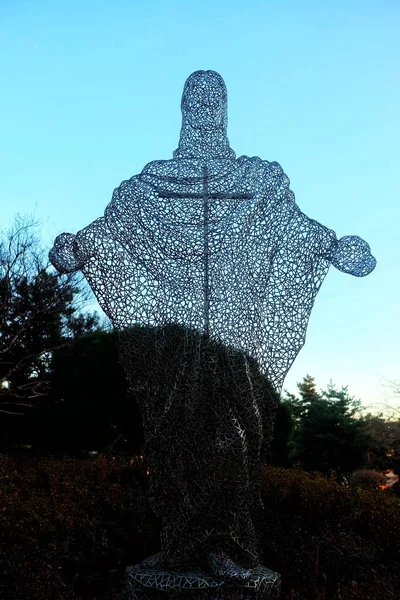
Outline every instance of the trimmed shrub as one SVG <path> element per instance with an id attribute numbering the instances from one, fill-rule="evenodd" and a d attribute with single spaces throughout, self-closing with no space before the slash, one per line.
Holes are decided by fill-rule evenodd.
<path id="1" fill-rule="evenodd" d="M 349 484 L 352 486 L 356 486 L 364 489 L 373 490 L 377 490 L 381 486 L 386 484 L 386 479 L 384 475 L 374 470 L 364 469 L 360 469 L 352 473 L 349 480 Z"/>
<path id="2" fill-rule="evenodd" d="M 139 559 L 157 551 L 159 525 L 148 510 L 144 493 L 146 476 L 143 465 L 134 460 L 106 458 L 101 456 L 91 459 L 25 459 L 0 456 L 0 563 L 2 575 L 0 579 L 0 598 L 10 600 L 60 600 L 84 598 L 113 598 L 118 591 L 126 565 L 137 563 Z"/>
<path id="3" fill-rule="evenodd" d="M 149 509 L 146 500 L 147 475 L 145 462 L 126 457 L 64 458 L 25 459 L 0 456 L 0 561 L 2 576 L 0 580 L 0 598 L 10 600 L 113 600 L 119 592 L 125 568 L 159 550 L 159 524 Z M 400 502 L 383 491 L 371 492 L 356 488 L 345 488 L 332 481 L 298 471 L 266 467 L 263 471 L 263 497 L 265 508 L 263 531 L 263 563 L 282 574 L 283 589 L 282 598 L 291 600 L 390 599 L 398 597 L 400 575 L 398 567 L 400 555 Z"/>
<path id="4" fill-rule="evenodd" d="M 283 598 L 326 600 L 342 600 L 359 599 L 384 600 L 400 597 L 400 502 L 385 491 L 369 491 L 358 488 L 346 487 L 319 475 L 311 475 L 301 471 L 268 467 L 263 469 L 263 498 L 265 507 L 263 533 L 264 563 L 282 574 Z"/>

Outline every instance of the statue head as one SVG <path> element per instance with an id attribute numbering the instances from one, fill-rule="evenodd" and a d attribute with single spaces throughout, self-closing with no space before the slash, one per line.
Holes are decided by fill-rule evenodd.
<path id="1" fill-rule="evenodd" d="M 182 115 L 182 125 L 179 146 L 174 153 L 174 158 L 204 158 L 219 157 L 223 158 L 235 156 L 229 145 L 227 134 L 227 90 L 223 79 L 217 72 L 210 70 L 205 71 L 199 70 L 191 74 L 185 82 L 181 103 Z"/>
<path id="2" fill-rule="evenodd" d="M 225 84 L 221 76 L 213 70 L 203 71 L 199 70 L 193 73 L 189 76 L 185 83 L 182 98 L 181 105 L 183 120 L 188 122 L 192 128 L 209 130 L 222 127 L 226 134 L 227 120 L 227 92 Z"/>

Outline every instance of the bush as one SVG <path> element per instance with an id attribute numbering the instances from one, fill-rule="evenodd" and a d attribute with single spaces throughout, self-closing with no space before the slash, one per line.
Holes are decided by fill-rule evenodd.
<path id="1" fill-rule="evenodd" d="M 145 496 L 147 481 L 144 461 L 100 456 L 93 458 L 35 459 L 0 457 L 0 529 L 0 560 L 2 576 L 0 580 L 0 597 L 9 600 L 111 600 L 119 593 L 125 568 L 159 550 L 159 525 L 148 508 Z M 265 508 L 263 531 L 263 563 L 282 574 L 283 590 L 282 598 L 294 600 L 387 599 L 396 597 L 400 584 L 398 565 L 400 554 L 400 502 L 385 492 L 370 492 L 356 488 L 346 488 L 319 476 L 314 477 L 298 471 L 266 467 L 263 471 L 263 497 Z"/>
<path id="2" fill-rule="evenodd" d="M 364 489 L 375 490 L 379 489 L 379 487 L 386 484 L 386 479 L 384 475 L 374 470 L 364 469 L 354 471 L 350 477 L 349 482 L 350 485 L 359 487 Z"/>
<path id="3" fill-rule="evenodd" d="M 302 471 L 268 468 L 263 469 L 263 498 L 265 507 L 263 532 L 264 542 L 264 563 L 282 574 L 283 598 L 300 599 L 348 600 L 361 598 L 375 600 L 399 598 L 400 572 L 398 567 L 400 555 L 400 502 L 385 491 L 370 491 L 341 485 L 320 475 L 311 475 Z"/>
<path id="4" fill-rule="evenodd" d="M 2 576 L 0 580 L 0 598 L 12 600 L 69 600 L 81 598 L 113 598 L 118 592 L 126 565 L 137 563 L 142 556 L 154 553 L 158 547 L 158 524 L 148 510 L 144 495 L 145 479 L 144 466 L 132 460 L 107 458 L 101 456 L 91 459 L 41 459 L 11 458 L 0 455 L 0 486 L 1 494 L 0 517 L 0 561 Z"/>

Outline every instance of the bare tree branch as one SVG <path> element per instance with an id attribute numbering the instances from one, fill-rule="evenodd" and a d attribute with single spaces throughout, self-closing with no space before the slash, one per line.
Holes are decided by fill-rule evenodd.
<path id="1" fill-rule="evenodd" d="M 0 232 L 0 407 L 9 406 L 30 408 L 34 400 L 48 393 L 50 384 L 49 371 L 52 354 L 69 343 L 77 333 L 81 332 L 95 322 L 95 317 L 80 312 L 84 307 L 86 294 L 80 294 L 80 278 L 75 275 L 60 275 L 51 267 L 38 234 L 38 223 L 31 218 L 17 215 L 11 228 L 7 231 Z M 21 414 L 7 408 L 1 411 L 10 414 Z"/>

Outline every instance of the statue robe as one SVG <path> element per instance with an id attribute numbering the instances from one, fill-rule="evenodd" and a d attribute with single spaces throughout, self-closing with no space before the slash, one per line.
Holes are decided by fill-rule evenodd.
<path id="1" fill-rule="evenodd" d="M 258 563 L 257 522 L 261 507 L 259 462 L 261 443 L 270 440 L 276 400 L 285 375 L 304 342 L 308 320 L 316 296 L 329 267 L 340 249 L 335 233 L 300 212 L 286 176 L 278 164 L 247 157 L 203 160 L 184 158 L 149 163 L 141 174 L 121 183 L 102 217 L 74 236 L 59 239 L 50 257 L 59 270 L 82 269 L 102 308 L 121 335 L 121 354 L 134 390 L 147 389 L 142 409 L 150 468 L 150 498 L 153 508 L 162 520 L 162 546 L 169 569 L 193 568 L 201 550 L 221 545 L 239 564 L 251 567 Z M 156 372 L 140 377 L 134 367 L 140 350 L 129 342 L 129 329 L 137 324 L 151 326 L 158 336 L 155 344 Z M 230 397 L 223 383 L 224 373 L 235 372 L 237 392 Z M 184 326 L 171 349 L 165 327 Z M 207 267 L 208 331 L 204 337 L 205 263 Z M 216 343 L 231 350 L 218 364 Z M 368 257 L 362 262 L 360 275 L 372 270 Z M 208 214 L 204 215 L 205 166 Z M 264 376 L 274 388 L 259 383 Z M 342 261 L 343 270 L 355 266 Z"/>

